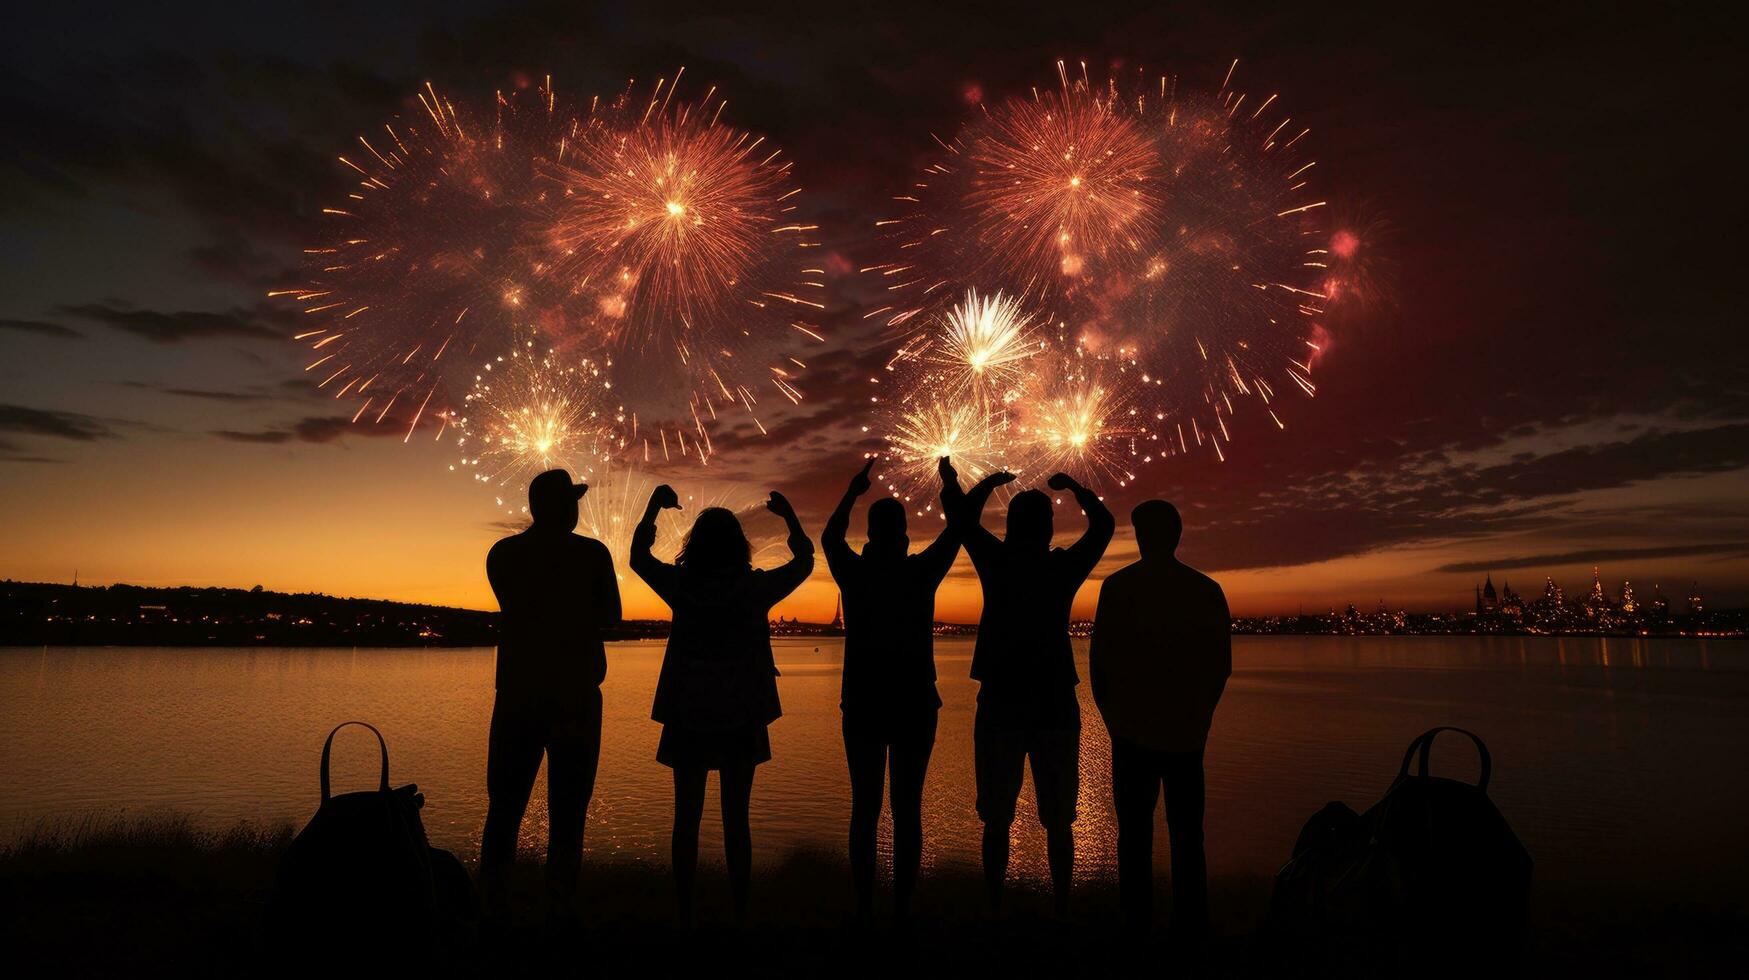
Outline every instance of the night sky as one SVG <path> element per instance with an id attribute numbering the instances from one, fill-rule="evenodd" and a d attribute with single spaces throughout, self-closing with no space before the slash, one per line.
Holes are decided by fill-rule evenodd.
<path id="1" fill-rule="evenodd" d="M 769 136 L 788 153 L 835 269 L 854 270 L 875 248 L 872 221 L 975 102 L 1053 83 L 1055 59 L 1085 60 L 1094 75 L 1139 64 L 1214 89 L 1234 57 L 1248 90 L 1275 92 L 1311 130 L 1320 193 L 1373 254 L 1379 293 L 1363 313 L 1342 317 L 1316 367 L 1318 397 L 1288 399 L 1281 432 L 1262 413 L 1241 411 L 1226 463 L 1195 456 L 1154 463 L 1111 501 L 1121 515 L 1145 495 L 1176 500 L 1189 524 L 1182 556 L 1221 579 L 1240 614 L 1387 603 L 1412 610 L 1461 608 L 1484 575 L 1537 595 L 1546 576 L 1582 590 L 1596 562 L 1612 593 L 1624 578 L 1679 600 L 1694 580 L 1713 606 L 1749 601 L 1749 342 L 1744 341 L 1739 30 L 1700 7 L 1505 7 L 1198 4 L 521 4 L 230 4 L 184 8 L 59 2 L 8 11 L 0 38 L 0 250 L 0 578 L 246 586 L 489 606 L 482 559 L 502 516 L 478 485 L 447 471 L 452 447 L 390 428 L 346 425 L 350 412 L 312 391 L 288 310 L 269 303 L 347 179 L 334 155 L 400 110 L 423 82 L 478 99 L 550 73 L 561 93 L 612 93 L 686 68 L 688 81 L 724 87 L 731 123 Z M 764 439 L 726 423 L 712 467 L 665 470 L 672 483 L 785 489 L 816 531 L 866 449 L 866 378 L 885 356 L 860 316 L 879 297 L 851 270 L 828 279 L 827 347 L 812 358 L 802 407 L 772 413 Z M 834 595 L 823 567 L 779 612 L 825 619 Z M 978 596 L 963 562 L 940 596 L 943 618 L 971 619 Z M 641 588 L 628 590 L 632 616 L 663 612 Z M 1134 556 L 1121 531 L 1104 568 Z M 1080 519 L 1059 507 L 1059 541 Z"/>

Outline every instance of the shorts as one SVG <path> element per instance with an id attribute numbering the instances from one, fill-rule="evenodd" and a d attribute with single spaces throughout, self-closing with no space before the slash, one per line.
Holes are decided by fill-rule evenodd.
<path id="1" fill-rule="evenodd" d="M 981 705 L 974 726 L 974 748 L 978 815 L 985 824 L 1005 825 L 1012 824 L 1022 784 L 1025 764 L 1030 758 L 1039 822 L 1048 829 L 1068 828 L 1076 821 L 1079 786 L 1079 727 L 1008 727 L 989 722 Z"/>

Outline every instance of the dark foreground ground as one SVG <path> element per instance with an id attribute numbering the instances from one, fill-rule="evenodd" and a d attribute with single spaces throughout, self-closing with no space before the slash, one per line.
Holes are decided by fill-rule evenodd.
<path id="1" fill-rule="evenodd" d="M 1116 928 L 1116 890 L 1109 882 L 1081 886 L 1069 921 L 1052 918 L 1046 895 L 1022 883 L 1013 887 L 1006 915 L 994 920 L 984 912 L 980 879 L 974 867 L 940 867 L 926 873 L 913 925 L 898 931 L 884 918 L 867 927 L 848 922 L 847 872 L 834 854 L 802 853 L 757 870 L 752 921 L 742 930 L 729 925 L 726 882 L 707 868 L 701 875 L 699 925 L 685 933 L 670 927 L 670 884 L 663 867 L 627 861 L 586 866 L 583 902 L 586 930 L 546 928 L 537 862 L 519 867 L 519 916 L 509 937 L 484 943 L 472 927 L 453 929 L 437 950 L 384 949 L 394 975 L 689 976 L 984 976 L 997 971 L 1028 977 L 1188 975 L 1259 977 L 1305 974 L 1303 956 L 1266 939 L 1262 926 L 1270 884 L 1263 878 L 1225 878 L 1212 882 L 1217 932 L 1198 971 L 1190 971 L 1163 934 L 1126 941 Z M 299 936 L 294 950 L 269 935 L 264 922 L 279 857 L 291 830 L 201 833 L 182 820 L 158 818 L 40 828 L 0 854 L 0 964 L 7 976 L 269 975 L 284 972 L 294 953 L 314 953 L 330 962 L 328 972 L 346 973 L 351 951 L 327 948 L 323 935 Z M 1540 882 L 1523 953 L 1486 969 L 1492 976 L 1739 976 L 1749 950 L 1749 921 L 1741 906 L 1646 907 L 1633 901 L 1634 884 L 1624 881 L 1617 895 L 1563 891 L 1558 883 Z M 1433 974 L 1459 950 L 1435 948 L 1399 976 Z M 1350 965 L 1332 973 L 1352 977 L 1373 972 Z"/>

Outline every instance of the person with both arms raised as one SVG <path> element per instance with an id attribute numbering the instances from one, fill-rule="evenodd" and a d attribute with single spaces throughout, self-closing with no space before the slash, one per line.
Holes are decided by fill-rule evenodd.
<path id="1" fill-rule="evenodd" d="M 980 525 L 982 510 L 996 488 L 1015 479 L 1010 473 L 987 476 L 962 498 L 956 480 L 943 487 L 946 510 L 978 574 L 983 592 L 983 607 L 970 675 L 981 683 L 973 732 L 978 815 L 983 822 L 982 857 L 992 911 L 1000 908 L 1010 848 L 1010 832 L 1026 763 L 1030 761 L 1040 822 L 1046 830 L 1048 859 L 1058 915 L 1067 915 L 1074 854 L 1072 826 L 1077 817 L 1080 711 L 1075 689 L 1079 682 L 1068 632 L 1073 600 L 1113 537 L 1116 521 L 1097 495 L 1061 472 L 1048 480 L 1050 489 L 1071 492 L 1088 519 L 1088 528 L 1069 549 L 1052 549 L 1054 522 L 1051 497 L 1035 489 L 1016 494 L 1008 506 L 1006 537 L 1000 539 Z"/>
<path id="2" fill-rule="evenodd" d="M 786 497 L 772 490 L 766 508 L 785 522 L 792 559 L 776 569 L 752 569 L 750 544 L 734 511 L 714 506 L 700 511 L 672 565 L 652 555 L 659 512 L 681 507 L 676 492 L 666 484 L 656 487 L 632 539 L 629 566 L 672 610 L 672 624 L 657 682 L 651 718 L 663 725 L 656 760 L 673 769 L 675 808 L 671 847 L 679 921 L 691 923 L 698 840 L 709 771 L 719 772 L 725 854 L 737 920 L 745 920 L 748 906 L 751 862 L 750 799 L 755 768 L 772 757 L 767 727 L 781 715 L 769 628 L 769 610 L 806 580 L 814 565 L 814 549 Z"/>
<path id="3" fill-rule="evenodd" d="M 822 531 L 822 548 L 832 574 L 841 591 L 845 632 L 841 701 L 843 735 L 851 785 L 850 861 L 859 919 L 872 916 L 877 831 L 884 778 L 889 778 L 893 833 L 894 910 L 896 919 L 905 920 L 920 868 L 922 845 L 922 790 L 935 739 L 939 707 L 933 651 L 934 594 L 958 555 L 959 537 L 952 527 L 944 528 L 925 550 L 909 555 L 905 504 L 891 497 L 875 501 L 868 509 L 867 541 L 859 555 L 848 546 L 845 536 L 856 500 L 871 489 L 872 458 L 854 478 Z M 957 486 L 957 477 L 947 456 L 938 464 L 944 487 Z"/>

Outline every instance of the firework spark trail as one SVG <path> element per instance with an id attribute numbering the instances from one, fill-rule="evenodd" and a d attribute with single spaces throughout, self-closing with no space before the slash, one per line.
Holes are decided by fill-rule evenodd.
<path id="1" fill-rule="evenodd" d="M 320 389 L 361 402 L 353 418 L 374 423 L 421 405 L 432 418 L 447 419 L 468 363 L 481 351 L 506 343 L 514 324 L 552 317 L 558 299 L 541 290 L 538 253 L 526 219 L 537 190 L 531 161 L 556 149 L 566 122 L 547 87 L 520 99 L 501 95 L 490 113 L 459 106 L 427 84 L 409 113 L 360 138 L 338 161 L 355 180 L 343 202 L 322 209 L 326 240 L 305 250 L 308 261 L 303 281 L 268 294 L 297 305 L 311 323 L 295 336 L 312 350 L 305 370 Z"/>
<path id="2" fill-rule="evenodd" d="M 765 385 L 790 403 L 802 398 L 794 379 L 801 362 L 780 355 L 795 343 L 823 342 L 821 330 L 808 319 L 823 309 L 824 269 L 815 263 L 817 226 L 800 220 L 790 164 L 766 140 L 721 122 L 725 102 L 711 90 L 697 103 L 673 100 L 679 77 L 659 82 L 647 101 L 627 94 L 576 125 L 565 160 L 542 165 L 543 178 L 550 187 L 546 235 L 553 259 L 549 277 L 583 300 L 580 323 L 612 351 L 628 386 L 690 392 L 683 408 L 692 425 L 658 432 L 659 439 L 708 459 L 711 450 L 707 426 L 721 408 L 736 406 L 758 421 L 756 389 Z M 677 373 L 688 383 L 673 385 Z"/>
<path id="3" fill-rule="evenodd" d="M 880 400 L 889 432 L 916 412 L 917 393 L 937 390 L 951 378 L 940 371 L 955 332 L 955 299 L 968 291 L 1024 298 L 1030 330 L 1043 341 L 988 409 L 1012 423 L 1000 430 L 1011 469 L 1058 457 L 1127 482 L 1134 468 L 1163 456 L 1202 450 L 1224 460 L 1238 405 L 1253 398 L 1279 428 L 1278 391 L 1316 392 L 1310 374 L 1324 328 L 1333 241 L 1318 225 L 1326 204 L 1308 189 L 1317 163 L 1302 156 L 1307 131 L 1285 115 L 1275 94 L 1254 100 L 1226 83 L 1212 94 L 1180 90 L 1175 79 L 1134 77 L 1098 85 L 1058 64 L 1058 87 L 986 108 L 943 146 L 945 153 L 897 198 L 898 214 L 875 222 L 888 247 L 888 260 L 864 267 L 888 298 L 867 316 L 900 338 L 888 372 L 894 393 Z M 1076 417 L 1104 414 L 1098 426 L 1065 426 L 1041 399 Z M 1091 378 L 1079 399 L 1062 389 L 1069 376 Z M 1050 431 L 1100 433 L 1095 439 L 1051 438 Z M 1090 454 L 1063 456 L 1071 446 Z M 1057 364 L 1080 365 L 1066 375 Z"/>
<path id="4" fill-rule="evenodd" d="M 330 230 L 312 249 L 302 282 L 269 294 L 299 306 L 312 323 L 296 337 L 313 351 L 305 369 L 319 388 L 362 402 L 351 416 L 360 423 L 429 418 L 445 424 L 456 415 L 475 358 L 510 348 L 518 332 L 531 328 L 556 346 L 611 362 L 646 423 L 635 451 L 671 459 L 708 460 L 713 450 L 709 429 L 725 408 L 745 411 L 764 432 L 757 411 L 761 392 L 799 403 L 802 359 L 779 356 L 795 345 L 825 342 L 810 316 L 823 309 L 824 269 L 814 257 L 816 227 L 800 219 L 790 165 L 762 139 L 721 122 L 724 103 L 712 90 L 696 103 L 675 99 L 676 79 L 660 81 L 647 99 L 627 88 L 617 99 L 593 99 L 575 112 L 555 96 L 550 82 L 530 92 L 502 94 L 485 110 L 453 101 L 428 84 L 404 116 L 361 138 L 339 161 L 354 182 L 345 200 L 322 211 Z"/>
<path id="5" fill-rule="evenodd" d="M 1125 487 L 1136 478 L 1131 468 L 1139 455 L 1138 440 L 1144 444 L 1154 436 L 1139 424 L 1139 412 L 1129 404 L 1133 394 L 1120 373 L 1106 381 L 1100 361 L 1074 356 L 1053 364 L 1035 377 L 1033 391 L 1017 405 L 1015 425 L 1016 465 L 1012 468 L 1017 475 L 1039 483 L 1058 471 L 1098 474 L 1103 479 Z"/>
<path id="6" fill-rule="evenodd" d="M 925 357 L 943 370 L 959 388 L 976 396 L 981 401 L 1000 400 L 1024 380 L 1031 360 L 1041 351 L 1042 342 L 1036 335 L 1031 315 L 1024 310 L 1020 299 L 999 292 L 981 298 L 975 290 L 968 290 L 963 302 L 949 311 L 932 337 L 926 336 L 923 343 L 933 343 L 933 348 L 923 351 Z"/>
<path id="7" fill-rule="evenodd" d="M 1097 275 L 1104 259 L 1121 262 L 1144 245 L 1137 235 L 1158 213 L 1161 160 L 1148 135 L 1116 100 L 1115 93 L 1101 96 L 1065 80 L 1063 92 L 1036 94 L 1032 100 L 1007 102 L 990 112 L 985 130 L 964 147 L 972 184 L 964 202 L 970 223 L 969 236 L 989 261 L 1003 264 L 1011 279 L 1026 280 L 1058 274 L 1072 277 Z"/>
<path id="8" fill-rule="evenodd" d="M 886 463 L 876 477 L 886 490 L 922 515 L 934 512 L 938 487 L 937 467 L 940 457 L 951 456 L 962 476 L 974 481 L 1005 467 L 1006 453 L 1000 419 L 970 395 L 950 393 L 940 397 L 926 393 L 913 402 L 900 407 L 887 439 Z"/>
<path id="9" fill-rule="evenodd" d="M 1134 397 L 1142 388 L 1125 362 L 1093 356 L 1072 344 L 1048 343 L 1040 337 L 1025 342 L 1026 355 L 1014 357 L 1012 375 L 993 388 L 980 388 L 966 357 L 938 355 L 928 346 L 933 340 L 946 351 L 954 346 L 940 337 L 922 341 L 919 348 L 903 348 L 887 366 L 895 398 L 882 404 L 887 463 L 880 470 L 880 481 L 896 498 L 918 503 L 920 515 L 933 508 L 938 458 L 952 455 L 962 475 L 973 480 L 1004 468 L 1027 481 L 1038 482 L 1065 468 L 1124 486 L 1134 479 L 1133 467 L 1152 452 L 1157 438 L 1145 424 Z M 1003 312 L 1003 320 L 1030 324 L 1032 316 L 1017 304 Z M 944 319 L 938 330 L 946 335 L 965 328 Z M 966 312 L 985 308 L 969 299 L 959 309 L 962 322 Z M 1025 486 L 1022 482 L 998 492 L 1004 496 Z"/>
<path id="10" fill-rule="evenodd" d="M 503 490 L 524 488 L 530 478 L 547 469 L 563 468 L 587 480 L 624 447 L 625 411 L 612 401 L 613 387 L 604 366 L 588 358 L 562 356 L 530 339 L 482 366 L 464 403 L 464 412 L 451 420 L 461 434 L 456 441 L 464 455 L 451 468 L 470 473 L 477 480 Z"/>

